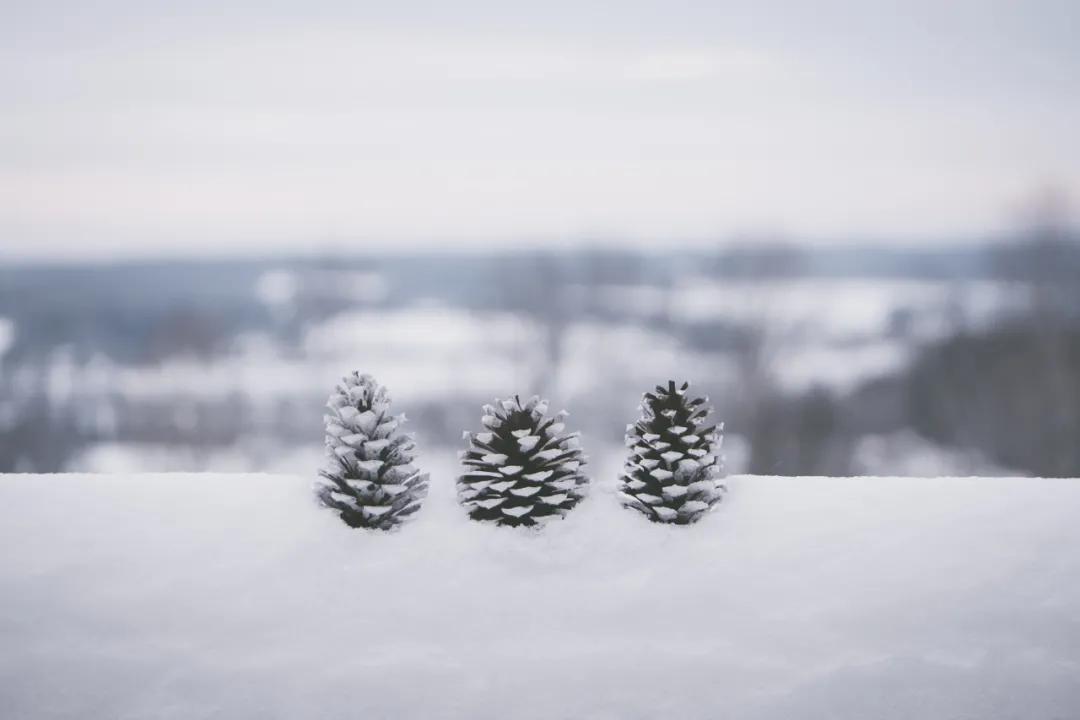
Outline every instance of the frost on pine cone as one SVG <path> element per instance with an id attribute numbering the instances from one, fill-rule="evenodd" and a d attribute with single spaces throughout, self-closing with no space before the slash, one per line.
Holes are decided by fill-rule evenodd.
<path id="1" fill-rule="evenodd" d="M 464 434 L 471 447 L 462 453 L 462 462 L 466 469 L 458 481 L 458 497 L 473 519 L 511 526 L 531 526 L 562 516 L 583 498 L 589 480 L 580 472 L 585 460 L 578 445 L 577 433 L 563 435 L 565 411 L 547 419 L 547 402 L 535 396 L 524 403 L 517 396 L 512 400 L 496 401 L 496 405 L 485 405 L 482 421 L 485 431 Z"/>
<path id="2" fill-rule="evenodd" d="M 677 388 L 673 380 L 665 387 L 657 385 L 655 393 L 645 393 L 641 407 L 643 416 L 636 424 L 627 426 L 626 444 L 631 451 L 619 484 L 619 498 L 623 505 L 639 511 L 655 522 L 686 524 L 693 523 L 721 499 L 724 489 L 720 481 L 723 459 L 718 457 L 722 441 L 722 426 L 705 426 L 705 419 L 710 411 L 705 398 L 687 399 L 688 382 Z"/>
<path id="3" fill-rule="evenodd" d="M 377 383 L 372 376 L 354 372 L 341 381 L 327 403 L 326 428 L 326 446 L 329 460 L 328 467 L 319 472 L 323 479 L 316 488 L 317 496 L 325 506 L 335 509 L 349 526 L 390 530 L 419 509 L 421 500 L 427 493 L 428 475 L 419 473 L 412 463 L 415 446 L 412 437 L 400 431 L 405 415 L 389 415 L 390 398 L 385 388 Z"/>

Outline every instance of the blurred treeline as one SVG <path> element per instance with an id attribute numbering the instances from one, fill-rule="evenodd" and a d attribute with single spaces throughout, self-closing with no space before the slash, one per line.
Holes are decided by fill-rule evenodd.
<path id="1" fill-rule="evenodd" d="M 357 307 L 373 314 L 425 303 L 512 314 L 539 330 L 528 352 L 536 359 L 520 390 L 565 395 L 560 385 L 570 331 L 582 322 L 630 325 L 669 339 L 701 358 L 717 357 L 716 371 L 692 379 L 715 400 L 730 432 L 743 440 L 742 471 L 766 474 L 849 474 L 869 471 L 858 459 L 861 439 L 904 432 L 930 446 L 972 453 L 1010 472 L 1080 477 L 1080 242 L 1064 223 L 1044 222 L 1001 242 L 942 250 L 803 249 L 783 242 L 760 242 L 708 252 L 588 250 L 309 258 L 286 260 L 0 267 L 0 316 L 9 328 L 6 346 L 0 345 L 0 471 L 56 471 L 77 467 L 81 451 L 100 442 L 121 442 L 133 447 L 185 447 L 201 453 L 236 447 L 253 456 L 272 448 L 319 447 L 322 393 L 278 393 L 270 376 L 259 393 L 170 394 L 170 375 L 161 373 L 162 392 L 133 395 L 125 385 L 88 385 L 95 361 L 136 368 L 167 367 L 177 359 L 208 366 L 236 351 L 237 338 L 253 333 L 267 338 L 280 356 L 305 362 L 301 340 L 307 329 Z M 925 280 L 945 284 L 982 280 L 1022 298 L 987 324 L 966 323 L 963 308 L 943 307 L 941 320 L 950 330 L 928 342 L 915 339 L 902 307 L 891 316 L 884 335 L 912 349 L 912 361 L 844 389 L 812 382 L 795 390 L 778 383 L 795 329 L 752 288 L 809 279 L 830 283 L 852 278 Z M 450 395 L 416 400 L 409 409 L 415 428 L 433 443 L 452 445 L 475 420 L 477 404 L 491 398 Z M 615 446 L 643 387 L 625 388 L 628 397 L 578 394 L 574 422 L 597 440 Z M 668 307 L 670 296 L 689 277 L 704 278 L 717 287 L 749 288 L 740 312 L 685 316 Z M 300 281 L 289 289 L 287 309 L 253 291 L 268 274 L 284 270 Z M 344 292 L 325 278 L 350 269 L 380 282 L 378 293 Z M 643 307 L 627 308 L 612 300 L 612 289 L 623 289 Z M 817 299 L 809 294 L 798 300 L 812 308 Z"/>

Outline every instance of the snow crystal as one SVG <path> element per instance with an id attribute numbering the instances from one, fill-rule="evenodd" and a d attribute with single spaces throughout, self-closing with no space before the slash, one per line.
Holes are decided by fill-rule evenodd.
<path id="1" fill-rule="evenodd" d="M 699 461 L 692 459 L 684 459 L 677 464 L 677 469 L 683 473 L 691 474 L 699 470 L 702 466 Z"/>
<path id="2" fill-rule="evenodd" d="M 379 424 L 372 432 L 373 435 L 378 438 L 387 438 L 398 428 L 401 423 L 398 418 L 385 420 Z M 403 415 L 399 417 L 403 419 Z"/>
<path id="3" fill-rule="evenodd" d="M 716 485 L 715 480 L 701 480 L 689 484 L 686 489 L 688 493 L 693 494 L 715 490 Z"/>
<path id="4" fill-rule="evenodd" d="M 709 505 L 703 501 L 695 500 L 685 502 L 680 508 L 680 511 L 687 514 L 690 514 L 703 511 L 708 509 Z"/>
<path id="5" fill-rule="evenodd" d="M 384 462 L 382 460 L 375 459 L 371 460 L 360 460 L 355 463 L 356 467 L 362 471 L 374 474 L 378 472 L 384 466 Z"/>
<path id="6" fill-rule="evenodd" d="M 534 436 L 523 437 L 517 440 L 521 451 L 527 452 L 533 449 L 541 439 L 539 436 L 532 435 Z"/>
<path id="7" fill-rule="evenodd" d="M 369 435 L 373 433 L 378 422 L 378 416 L 370 410 L 354 415 L 350 415 L 349 421 L 353 426 L 357 428 L 362 432 Z"/>
<path id="8" fill-rule="evenodd" d="M 651 508 L 660 517 L 665 520 L 671 520 L 677 516 L 676 510 L 665 506 L 659 506 Z"/>
<path id="9" fill-rule="evenodd" d="M 337 502 L 348 505 L 352 507 L 356 507 L 358 503 L 355 497 L 336 491 L 330 492 L 330 497 Z"/>
<path id="10" fill-rule="evenodd" d="M 389 446 L 390 441 L 386 439 L 381 439 L 377 440 L 371 440 L 364 443 L 364 448 L 365 452 L 371 455 L 377 454 Z"/>
<path id="11" fill-rule="evenodd" d="M 560 493 L 558 494 L 553 494 L 539 497 L 539 500 L 547 504 L 558 505 L 566 501 L 568 494 L 564 493 Z"/>

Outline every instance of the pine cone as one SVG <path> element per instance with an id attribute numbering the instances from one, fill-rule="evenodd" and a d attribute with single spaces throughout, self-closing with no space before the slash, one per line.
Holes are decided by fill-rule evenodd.
<path id="1" fill-rule="evenodd" d="M 473 519 L 511 526 L 531 526 L 562 516 L 582 500 L 589 480 L 580 472 L 585 460 L 578 445 L 577 433 L 563 435 L 565 411 L 546 419 L 548 402 L 535 396 L 523 404 L 518 396 L 512 400 L 496 401 L 496 406 L 486 405 L 481 423 L 487 430 L 477 433 L 465 433 L 464 438 L 470 441 L 470 448 L 461 454 L 466 471 L 458 480 L 458 497 Z"/>
<path id="2" fill-rule="evenodd" d="M 389 530 L 399 525 L 405 518 L 418 510 L 428 488 L 428 475 L 419 473 L 412 464 L 415 447 L 412 437 L 400 431 L 406 417 L 389 415 L 390 398 L 385 388 L 377 383 L 372 376 L 354 372 L 344 378 L 328 401 L 329 412 L 325 417 L 328 467 L 319 473 L 324 480 L 317 485 L 316 494 L 325 506 L 335 509 L 349 526 Z"/>
<path id="3" fill-rule="evenodd" d="M 669 381 L 667 388 L 657 385 L 655 393 L 645 393 L 641 408 L 644 416 L 635 424 L 627 426 L 626 444 L 630 447 L 630 454 L 619 483 L 618 496 L 623 505 L 641 512 L 654 522 L 688 524 L 696 521 L 722 498 L 724 486 L 718 481 L 722 474 L 722 457 L 718 457 L 722 442 L 722 426 L 703 426 L 710 409 L 703 398 L 687 400 L 688 382 L 677 388 L 674 381 Z"/>

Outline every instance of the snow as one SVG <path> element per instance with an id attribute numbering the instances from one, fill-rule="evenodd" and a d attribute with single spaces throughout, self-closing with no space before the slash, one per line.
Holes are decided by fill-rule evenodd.
<path id="1" fill-rule="evenodd" d="M 879 339 L 839 346 L 816 343 L 786 347 L 781 361 L 775 363 L 773 369 L 778 384 L 788 393 L 802 393 L 817 387 L 826 387 L 840 393 L 848 393 L 869 381 L 898 374 L 908 366 L 917 349 L 910 344 L 899 340 Z"/>
<path id="2" fill-rule="evenodd" d="M 312 501 L 310 476 L 232 475 L 0 475 L 0 716 L 16 718 L 358 718 L 583 718 L 1063 718 L 1080 716 L 1080 480 L 728 477 L 726 500 L 694 527 L 660 527 L 619 506 L 613 492 L 618 465 L 598 468 L 594 492 L 576 509 L 536 534 L 469 522 L 454 498 L 452 454 L 436 462 L 417 463 L 433 474 L 430 496 L 416 518 L 395 534 L 351 530 Z"/>
<path id="3" fill-rule="evenodd" d="M 90 473 L 118 473 L 129 474 L 155 472 L 179 472 L 194 469 L 218 472 L 249 472 L 255 469 L 273 472 L 294 472 L 300 468 L 314 468 L 325 464 L 325 450 L 315 445 L 299 449 L 292 447 L 282 448 L 274 439 L 242 438 L 235 444 L 219 448 L 188 447 L 169 444 L 104 442 L 90 445 L 73 458 L 72 465 Z"/>
<path id="4" fill-rule="evenodd" d="M 390 311 L 359 311 L 342 313 L 316 325 L 306 333 L 303 342 L 305 360 L 300 365 L 300 374 L 309 373 L 312 366 L 345 367 L 355 365 L 361 357 L 365 368 L 390 388 L 409 388 L 411 397 L 440 398 L 450 394 L 472 391 L 495 392 L 498 388 L 517 386 L 523 363 L 536 348 L 537 329 L 518 316 L 508 313 L 477 313 L 434 305 Z"/>
<path id="5" fill-rule="evenodd" d="M 898 313 L 910 313 L 913 333 L 922 340 L 937 337 L 948 331 L 948 310 L 956 312 L 974 327 L 984 324 L 1024 302 L 1019 288 L 1011 284 L 985 280 L 961 281 L 950 283 L 932 280 L 837 278 L 718 280 L 693 278 L 673 288 L 668 306 L 673 317 L 687 321 L 698 321 L 719 318 L 754 323 L 767 319 L 780 323 L 801 336 L 846 341 L 873 338 L 885 334 Z"/>
<path id="6" fill-rule="evenodd" d="M 727 322 L 761 330 L 769 342 L 767 363 L 777 385 L 787 393 L 803 393 L 815 387 L 824 387 L 844 395 L 865 382 L 900 372 L 909 365 L 920 344 L 944 338 L 962 328 L 976 331 L 1023 307 L 1027 300 L 1018 284 L 984 280 L 955 281 L 851 278 L 711 279 L 693 275 L 668 289 L 639 286 L 602 286 L 596 289 L 602 307 L 638 318 L 668 319 L 677 323 Z M 581 325 L 568 334 L 568 356 L 559 378 L 567 388 L 582 393 L 596 385 L 587 365 L 594 356 L 635 357 L 634 368 L 644 368 L 642 375 L 726 379 L 737 383 L 739 376 L 730 356 L 693 354 L 671 337 L 644 329 Z M 648 384 L 648 377 L 627 377 L 633 383 Z"/>
<path id="7" fill-rule="evenodd" d="M 15 323 L 10 319 L 0 316 L 0 361 L 2 361 L 4 356 L 10 349 L 14 343 L 15 337 Z"/>
<path id="8" fill-rule="evenodd" d="M 238 338 L 234 352 L 209 361 L 180 356 L 155 365 L 122 365 L 98 354 L 88 362 L 77 362 L 70 348 L 60 348 L 49 357 L 46 386 L 50 405 L 57 408 L 74 401 L 90 405 L 118 395 L 136 401 L 192 401 L 221 399 L 239 395 L 254 406 L 272 405 L 282 398 L 324 398 L 344 374 L 357 368 L 358 363 L 397 393 L 406 392 L 411 399 L 437 400 L 468 393 L 488 395 L 507 387 L 519 387 L 529 375 L 526 361 L 535 353 L 537 330 L 510 313 L 471 313 L 465 310 L 431 306 L 384 312 L 344 312 L 312 326 L 303 336 L 301 356 L 284 354 L 254 333 Z M 15 387 L 33 387 L 33 383 L 17 379 Z"/>
<path id="9" fill-rule="evenodd" d="M 256 281 L 255 290 L 256 297 L 265 304 L 274 306 L 285 305 L 293 302 L 299 290 L 299 283 L 294 273 L 284 270 L 276 270 L 263 273 Z"/>
<path id="10" fill-rule="evenodd" d="M 303 295 L 352 299 L 364 303 L 374 303 L 384 300 L 390 292 L 390 284 L 381 274 L 374 272 L 310 269 L 299 272 L 283 269 L 264 272 L 256 281 L 254 291 L 257 298 L 266 304 L 275 307 L 283 307 L 295 304 L 298 298 Z"/>
<path id="11" fill-rule="evenodd" d="M 563 353 L 556 371 L 555 384 L 566 397 L 609 396 L 626 388 L 648 388 L 655 384 L 658 378 L 676 377 L 705 378 L 729 378 L 735 376 L 736 368 L 727 356 L 694 351 L 671 335 L 633 325 L 615 325 L 594 321 L 576 320 L 565 328 L 563 339 Z M 640 398 L 640 389 L 632 394 Z"/>
<path id="12" fill-rule="evenodd" d="M 949 332 L 950 314 L 957 315 L 972 327 L 983 326 L 1004 314 L 1023 308 L 1028 301 L 1022 284 L 989 280 L 920 280 L 897 278 L 844 278 L 840 277 L 715 279 L 691 274 L 669 288 L 638 285 L 602 285 L 589 288 L 604 309 L 638 318 L 668 318 L 681 322 L 700 322 L 720 319 L 754 325 L 766 320 L 800 336 L 842 341 L 871 338 L 887 333 L 893 321 L 901 315 L 909 315 L 912 333 L 924 340 Z"/>
<path id="13" fill-rule="evenodd" d="M 889 433 L 864 435 L 856 441 L 852 454 L 852 465 L 856 472 L 866 475 L 878 475 L 888 473 L 909 476 L 929 476 L 937 472 L 946 472 L 957 475 L 1006 476 L 1023 474 L 1013 469 L 1004 468 L 990 461 L 977 450 L 939 446 L 910 430 L 906 429 Z"/>

